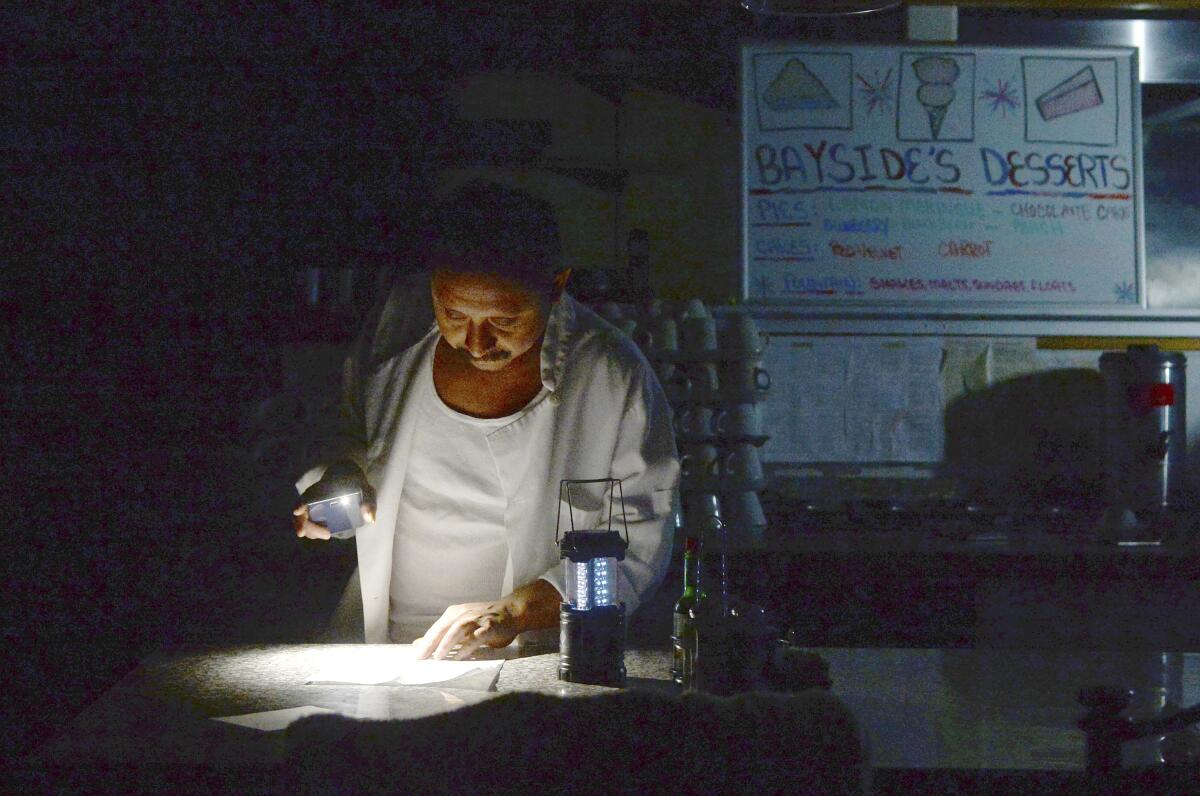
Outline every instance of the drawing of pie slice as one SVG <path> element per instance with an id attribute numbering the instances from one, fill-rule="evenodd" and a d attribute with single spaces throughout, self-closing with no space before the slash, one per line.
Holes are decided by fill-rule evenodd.
<path id="1" fill-rule="evenodd" d="M 1103 101 L 1098 82 L 1091 66 L 1087 66 L 1037 97 L 1036 104 L 1039 112 L 1045 122 L 1101 105 Z"/>
<path id="2" fill-rule="evenodd" d="M 785 65 L 763 93 L 763 100 L 770 109 L 777 112 L 804 110 L 826 110 L 837 108 L 838 104 L 824 84 L 805 65 L 801 60 L 792 58 Z"/>

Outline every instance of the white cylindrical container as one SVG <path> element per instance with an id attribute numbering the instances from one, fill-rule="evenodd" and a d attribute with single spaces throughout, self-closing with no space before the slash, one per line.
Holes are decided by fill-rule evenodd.
<path id="1" fill-rule="evenodd" d="M 1185 357 L 1181 352 L 1162 352 L 1155 346 L 1131 346 L 1126 352 L 1107 352 L 1100 357 L 1100 368 L 1105 384 L 1105 474 L 1107 497 L 1111 508 L 1132 512 L 1141 524 L 1166 510 L 1183 508 L 1186 476 Z"/>

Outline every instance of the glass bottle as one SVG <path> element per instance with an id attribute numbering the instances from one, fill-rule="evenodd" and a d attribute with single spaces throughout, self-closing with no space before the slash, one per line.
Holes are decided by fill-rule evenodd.
<path id="1" fill-rule="evenodd" d="M 673 656 L 672 661 L 672 680 L 686 690 L 691 690 L 694 686 L 694 666 L 696 651 L 696 633 L 692 610 L 696 605 L 701 595 L 699 588 L 698 541 L 695 537 L 687 537 L 685 541 L 683 573 L 683 592 L 674 606 L 672 637 Z"/>

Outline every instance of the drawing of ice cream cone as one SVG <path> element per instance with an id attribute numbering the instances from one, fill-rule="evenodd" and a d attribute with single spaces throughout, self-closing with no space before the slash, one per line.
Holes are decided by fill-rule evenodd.
<path id="1" fill-rule="evenodd" d="M 934 139 L 938 138 L 949 107 L 956 95 L 953 85 L 959 75 L 959 67 L 953 58 L 946 56 L 925 56 L 914 61 L 911 65 L 920 84 L 916 96 L 918 101 L 927 111 L 931 134 Z"/>
<path id="2" fill-rule="evenodd" d="M 949 106 L 955 96 L 955 89 L 949 85 L 932 83 L 920 86 L 917 93 L 917 99 L 927 111 L 932 137 L 936 139 L 938 137 Z"/>
<path id="3" fill-rule="evenodd" d="M 953 58 L 948 56 L 925 56 L 912 62 L 913 69 L 919 81 L 923 84 L 929 83 L 938 84 L 952 84 L 957 78 L 959 74 L 959 67 Z"/>

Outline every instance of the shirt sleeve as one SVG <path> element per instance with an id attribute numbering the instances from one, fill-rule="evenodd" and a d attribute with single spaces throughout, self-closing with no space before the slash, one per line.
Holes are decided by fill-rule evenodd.
<path id="1" fill-rule="evenodd" d="M 639 368 L 629 387 L 622 413 L 612 465 L 612 477 L 620 479 L 625 517 L 614 517 L 614 527 L 624 530 L 623 519 L 628 528 L 629 547 L 618 569 L 619 588 L 629 616 L 633 614 L 644 598 L 658 586 L 666 572 L 672 547 L 674 529 L 670 522 L 679 479 L 679 464 L 671 422 L 670 407 L 660 385 L 646 366 Z M 539 576 L 565 595 L 563 567 L 559 564 Z"/>
<path id="2" fill-rule="evenodd" d="M 428 274 L 422 271 L 400 273 L 395 277 L 384 300 L 378 303 L 368 312 L 360 331 L 351 345 L 343 362 L 339 408 L 337 444 L 334 454 L 327 460 L 308 469 L 295 484 L 300 494 L 321 478 L 331 461 L 343 460 L 355 463 L 364 473 L 368 473 L 364 386 L 368 377 L 380 363 L 402 352 L 422 339 L 433 323 L 433 311 L 429 291 Z"/>
<path id="3" fill-rule="evenodd" d="M 359 336 L 343 361 L 337 432 L 337 443 L 334 453 L 325 460 L 305 471 L 295 484 L 298 493 L 302 494 L 311 486 L 320 480 L 331 463 L 340 460 L 354 462 L 365 474 L 367 470 L 366 454 L 367 448 L 363 401 L 362 397 L 365 374 L 365 358 L 369 352 L 369 338 L 364 345 L 364 335 Z"/>

